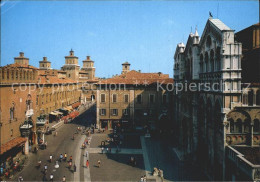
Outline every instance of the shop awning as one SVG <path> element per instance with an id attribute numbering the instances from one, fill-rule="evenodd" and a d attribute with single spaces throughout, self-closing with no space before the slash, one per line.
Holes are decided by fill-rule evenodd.
<path id="1" fill-rule="evenodd" d="M 2 154 L 17 146 L 19 146 L 26 142 L 27 140 L 27 138 L 19 137 L 13 139 L 12 140 L 2 145 L 1 146 L 0 154 Z"/>
<path id="2" fill-rule="evenodd" d="M 81 103 L 79 102 L 75 103 L 72 105 L 72 108 L 76 108 L 76 107 L 80 106 Z"/>
<path id="3" fill-rule="evenodd" d="M 50 114 L 52 115 L 56 115 L 55 116 L 59 114 L 55 112 L 51 112 Z"/>
<path id="4" fill-rule="evenodd" d="M 54 113 L 56 113 L 62 115 L 63 113 L 58 111 L 54 111 Z"/>

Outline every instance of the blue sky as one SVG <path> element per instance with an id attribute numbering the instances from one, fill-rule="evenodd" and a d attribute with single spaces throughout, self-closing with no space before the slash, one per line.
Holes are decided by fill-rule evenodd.
<path id="1" fill-rule="evenodd" d="M 71 48 L 75 51 L 75 55 L 79 57 L 79 63 L 82 67 L 82 62 L 88 54 L 95 62 L 96 72 L 96 76 L 101 77 L 108 77 L 121 72 L 121 63 L 127 61 L 131 63 L 131 69 L 140 70 L 143 72 L 161 72 L 169 74 L 172 78 L 173 70 L 173 57 L 177 42 L 182 42 L 186 43 L 189 33 L 197 26 L 199 34 L 201 35 L 209 15 L 210 10 L 214 17 L 220 19 L 231 28 L 238 31 L 258 22 L 259 8 L 258 1 L 26 1 L 1 1 L 1 66 L 13 63 L 13 58 L 19 55 L 20 50 L 24 52 L 26 57 L 29 57 L 31 65 L 38 67 L 38 63 L 45 55 L 52 64 L 52 68 L 59 69 L 65 62 L 64 56 L 68 55 Z"/>

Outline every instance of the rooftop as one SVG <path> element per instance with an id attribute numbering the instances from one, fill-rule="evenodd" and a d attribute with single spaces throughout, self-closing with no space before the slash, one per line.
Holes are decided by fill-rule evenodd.
<path id="1" fill-rule="evenodd" d="M 163 74 L 159 72 L 157 73 L 141 73 L 134 70 L 133 70 L 126 73 L 116 76 L 112 78 L 103 80 L 98 83 L 103 84 L 110 84 L 108 83 L 115 84 L 124 84 L 143 85 L 148 85 L 153 84 L 158 82 L 167 84 L 168 83 L 173 83 L 173 79 L 168 77 L 170 76 L 167 74 Z"/>
<path id="2" fill-rule="evenodd" d="M 221 20 L 217 19 L 209 19 L 209 21 L 211 21 L 216 27 L 222 31 L 223 30 L 231 30 L 228 26 L 224 24 Z"/>
<path id="3" fill-rule="evenodd" d="M 35 69 L 39 69 L 33 66 L 24 64 L 17 63 L 13 63 L 15 64 L 9 64 L 5 66 L 2 67 L 5 68 L 20 68 Z"/>

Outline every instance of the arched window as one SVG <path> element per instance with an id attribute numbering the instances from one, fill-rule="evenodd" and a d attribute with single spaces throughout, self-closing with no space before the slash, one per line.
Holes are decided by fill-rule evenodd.
<path id="1" fill-rule="evenodd" d="M 7 68 L 7 78 L 9 81 L 9 70 Z"/>
<path id="2" fill-rule="evenodd" d="M 260 103 L 260 90 L 257 90 L 256 95 L 256 105 L 258 105 L 259 107 Z"/>
<path id="3" fill-rule="evenodd" d="M 13 102 L 11 107 L 10 110 L 10 120 L 14 120 L 15 114 L 15 103 Z"/>
<path id="4" fill-rule="evenodd" d="M 208 65 L 209 57 L 207 51 L 205 54 L 205 72 L 208 72 Z"/>
<path id="5" fill-rule="evenodd" d="M 242 133 L 242 120 L 241 119 L 237 119 L 236 123 L 235 124 L 235 132 L 238 133 Z"/>
<path id="6" fill-rule="evenodd" d="M 212 44 L 211 38 L 212 37 L 208 36 L 206 42 L 207 47 L 211 47 L 211 42 Z"/>
<path id="7" fill-rule="evenodd" d="M 242 99 L 242 101 L 243 105 L 247 105 L 247 97 L 248 99 L 247 94 L 243 94 Z"/>
<path id="8" fill-rule="evenodd" d="M 247 121 L 246 119 L 243 125 L 244 125 L 244 132 L 249 133 L 250 133 L 250 122 L 247 118 Z"/>
<path id="9" fill-rule="evenodd" d="M 5 77 L 5 70 L 3 68 L 2 73 L 2 79 L 6 78 Z"/>
<path id="10" fill-rule="evenodd" d="M 253 106 L 253 99 L 254 95 L 253 90 L 250 90 L 248 93 L 248 104 L 249 106 Z"/>
<path id="11" fill-rule="evenodd" d="M 232 119 L 231 118 L 229 122 L 230 124 L 230 133 L 234 133 L 234 120 Z"/>
<path id="12" fill-rule="evenodd" d="M 200 72 L 203 73 L 203 54 L 201 54 L 200 57 Z"/>
<path id="13" fill-rule="evenodd" d="M 14 70 L 12 70 L 11 73 L 11 78 L 13 81 L 14 77 Z"/>
<path id="14" fill-rule="evenodd" d="M 218 47 L 216 51 L 216 70 L 220 70 L 221 68 L 221 58 L 220 51 L 220 47 Z"/>
<path id="15" fill-rule="evenodd" d="M 254 122 L 253 131 L 256 132 L 260 132 L 260 128 L 259 124 L 260 124 L 258 119 L 255 119 Z"/>
<path id="16" fill-rule="evenodd" d="M 214 60 L 214 52 L 212 49 L 210 52 L 210 59 L 211 71 L 213 72 L 215 68 L 214 67 L 214 63 L 215 65 Z"/>

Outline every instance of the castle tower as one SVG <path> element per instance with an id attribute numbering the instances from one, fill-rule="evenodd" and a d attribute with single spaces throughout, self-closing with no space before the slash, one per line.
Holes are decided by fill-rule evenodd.
<path id="1" fill-rule="evenodd" d="M 75 80 L 78 80 L 79 78 L 79 74 L 80 66 L 78 64 L 78 56 L 77 58 L 74 54 L 74 51 L 71 49 L 69 56 L 65 56 L 65 63 L 61 69 L 61 70 L 66 72 L 67 79 L 68 78 Z"/>
<path id="2" fill-rule="evenodd" d="M 83 62 L 83 66 L 81 70 L 87 72 L 88 74 L 88 79 L 92 79 L 91 80 L 95 78 L 95 72 L 94 61 L 90 59 L 90 56 L 87 56 L 85 61 L 84 59 Z"/>
<path id="3" fill-rule="evenodd" d="M 122 74 L 124 74 L 130 71 L 130 63 L 126 62 L 122 64 Z"/>
<path id="4" fill-rule="evenodd" d="M 47 60 L 47 57 L 43 57 L 43 60 L 41 61 L 39 61 L 39 69 L 45 69 L 43 70 L 51 69 L 51 62 Z"/>
<path id="5" fill-rule="evenodd" d="M 19 57 L 15 57 L 14 60 L 14 62 L 20 64 L 29 65 L 29 58 L 24 57 L 24 53 L 22 52 L 20 52 L 19 55 Z"/>

